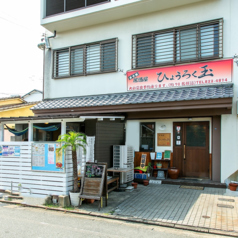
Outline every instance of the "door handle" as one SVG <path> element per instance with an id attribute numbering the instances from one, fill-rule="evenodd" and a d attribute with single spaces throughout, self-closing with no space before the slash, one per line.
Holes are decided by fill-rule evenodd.
<path id="1" fill-rule="evenodd" d="M 186 145 L 184 143 L 184 160 L 186 160 L 185 153 Z"/>

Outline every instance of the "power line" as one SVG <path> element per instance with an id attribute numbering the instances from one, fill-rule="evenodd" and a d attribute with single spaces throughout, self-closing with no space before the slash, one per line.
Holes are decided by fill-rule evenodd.
<path id="1" fill-rule="evenodd" d="M 34 31 L 36 33 L 40 33 L 38 34 L 43 33 L 39 30 L 40 31 L 33 30 L 25 26 L 10 20 L 1 16 L 0 17 L 0 18 L 8 22 L 21 27 L 25 28 L 25 30 L 27 30 L 31 32 Z"/>

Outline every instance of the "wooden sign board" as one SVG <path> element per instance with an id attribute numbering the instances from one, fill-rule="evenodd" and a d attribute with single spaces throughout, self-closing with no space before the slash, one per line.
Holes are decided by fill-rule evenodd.
<path id="1" fill-rule="evenodd" d="M 157 146 L 171 146 L 171 133 L 157 133 Z"/>
<path id="2" fill-rule="evenodd" d="M 88 164 L 88 162 L 85 166 L 83 181 L 81 186 L 79 198 L 80 198 L 80 206 L 82 202 L 82 199 L 89 199 L 100 200 L 100 202 L 103 195 L 103 190 L 105 186 L 105 177 L 107 172 L 106 171 L 106 165 L 101 165 L 93 163 Z M 99 209 L 100 211 L 101 202 L 99 204 Z"/>
<path id="3" fill-rule="evenodd" d="M 146 154 L 142 154 L 141 156 L 141 160 L 140 167 L 142 169 L 144 169 L 146 165 L 146 159 L 147 155 Z"/>

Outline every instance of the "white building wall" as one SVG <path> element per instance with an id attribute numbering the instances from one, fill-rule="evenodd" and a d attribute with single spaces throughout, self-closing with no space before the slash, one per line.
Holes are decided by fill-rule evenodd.
<path id="1" fill-rule="evenodd" d="M 210 117 L 206 117 L 208 118 L 193 118 L 192 121 L 191 121 L 187 118 L 161 119 L 139 120 L 130 120 L 126 122 L 126 145 L 131 146 L 133 147 L 134 151 L 140 151 L 140 123 L 143 122 L 155 122 L 155 151 L 158 152 L 164 152 L 165 150 L 169 150 L 173 151 L 173 122 L 187 122 L 204 121 L 209 121 L 209 152 L 210 154 L 212 150 L 211 135 L 211 129 L 212 125 L 211 121 L 212 121 Z M 157 134 L 159 133 L 170 133 L 171 135 L 171 146 L 157 146 Z M 164 125 L 167 127 L 163 130 L 160 130 L 160 126 L 162 126 Z"/>
<path id="2" fill-rule="evenodd" d="M 223 42 L 224 58 L 232 58 L 238 51 L 238 27 L 238 13 L 237 15 L 238 4 L 238 0 L 209 0 L 205 1 L 139 16 L 93 26 L 76 30 L 58 33 L 56 38 L 50 40 L 52 49 L 56 49 L 118 37 L 119 41 L 118 46 L 118 68 L 123 69 L 125 72 L 131 69 L 131 42 L 133 34 L 142 33 L 195 23 L 220 18 L 224 18 L 224 38 Z M 91 75 L 84 77 L 76 77 L 61 79 L 52 79 L 51 55 L 52 51 L 46 50 L 45 75 L 45 89 L 44 87 L 45 98 L 52 98 L 67 97 L 113 93 L 127 92 L 127 86 L 126 77 L 122 72 L 118 72 L 105 74 Z M 232 115 L 226 115 L 222 116 L 221 129 L 221 183 L 238 169 L 238 147 L 237 143 L 238 125 L 236 106 L 238 86 L 238 67 L 234 63 L 233 73 L 234 95 Z M 129 121 L 127 124 L 127 144 L 133 146 L 135 150 L 139 150 L 139 121 Z M 166 120 L 169 130 L 171 130 L 172 120 Z"/>
<path id="3" fill-rule="evenodd" d="M 158 30 L 200 22 L 224 17 L 224 57 L 232 57 L 235 53 L 231 44 L 231 8 L 230 3 L 236 0 L 222 0 L 220 1 L 206 1 L 199 3 L 192 4 L 168 10 L 148 14 L 137 17 L 128 18 L 123 20 L 108 23 L 85 28 L 79 30 L 69 31 L 57 34 L 56 38 L 50 40 L 52 49 L 56 49 L 113 38 L 118 37 L 119 41 L 118 46 L 118 68 L 123 69 L 125 72 L 131 69 L 131 43 L 133 34 L 148 32 Z M 68 78 L 62 79 L 52 79 L 52 67 L 47 66 L 45 72 L 45 98 L 52 98 L 102 94 L 127 92 L 127 87 L 126 76 L 120 72 L 111 73 Z M 46 65 L 49 65 L 49 63 L 46 56 Z"/>

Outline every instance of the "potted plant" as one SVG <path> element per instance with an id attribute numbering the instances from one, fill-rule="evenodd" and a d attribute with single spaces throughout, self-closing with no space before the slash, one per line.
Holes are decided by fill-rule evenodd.
<path id="1" fill-rule="evenodd" d="M 238 183 L 231 181 L 229 184 L 229 189 L 232 191 L 236 191 L 238 184 Z"/>
<path id="2" fill-rule="evenodd" d="M 73 173 L 73 189 L 74 190 L 70 191 L 70 200 L 72 205 L 74 206 L 78 206 L 79 204 L 79 193 L 80 191 L 78 187 L 78 179 L 77 160 L 77 155 L 76 150 L 79 146 L 83 148 L 84 152 L 86 151 L 86 136 L 85 134 L 72 131 L 70 131 L 70 132 L 66 134 L 60 135 L 57 141 L 55 141 L 61 143 L 61 145 L 58 149 L 57 147 L 57 152 L 59 152 L 66 149 L 67 148 L 71 148 L 72 152 Z"/>

